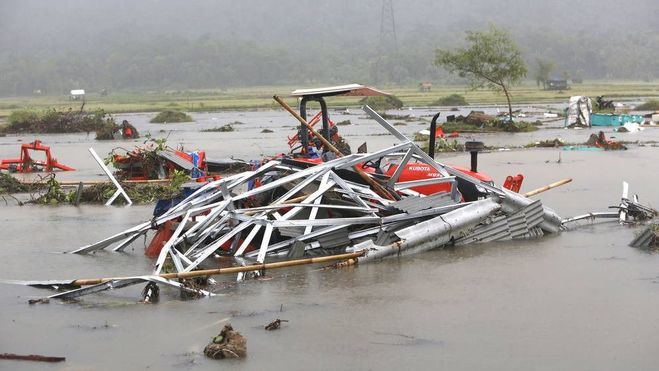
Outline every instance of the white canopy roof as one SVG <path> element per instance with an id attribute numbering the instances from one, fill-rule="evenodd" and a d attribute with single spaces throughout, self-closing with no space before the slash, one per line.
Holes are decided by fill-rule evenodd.
<path id="1" fill-rule="evenodd" d="M 390 94 L 377 89 L 359 84 L 348 84 L 346 85 L 318 88 L 308 89 L 298 89 L 292 92 L 291 96 L 295 97 L 314 96 L 334 96 L 338 95 L 347 96 L 386 96 Z"/>

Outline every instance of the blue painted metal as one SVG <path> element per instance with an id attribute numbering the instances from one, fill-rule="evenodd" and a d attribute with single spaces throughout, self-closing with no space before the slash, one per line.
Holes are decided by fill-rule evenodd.
<path id="1" fill-rule="evenodd" d="M 623 125 L 628 122 L 633 122 L 642 123 L 644 118 L 640 115 L 616 114 L 591 114 L 590 121 L 592 126 L 619 126 Z"/>

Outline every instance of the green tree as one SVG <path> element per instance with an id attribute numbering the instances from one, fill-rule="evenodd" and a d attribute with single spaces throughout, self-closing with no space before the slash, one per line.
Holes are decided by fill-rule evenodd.
<path id="1" fill-rule="evenodd" d="M 546 83 L 554 69 L 555 69 L 555 62 L 550 60 L 544 60 L 537 57 L 536 62 L 537 64 L 535 74 L 535 79 L 538 86 L 542 85 L 543 89 L 546 89 Z"/>
<path id="2" fill-rule="evenodd" d="M 507 100 L 510 120 L 512 121 L 512 108 L 510 96 L 510 87 L 520 82 L 527 75 L 527 70 L 519 49 L 506 31 L 491 25 L 488 31 L 467 31 L 466 39 L 468 46 L 454 51 L 442 49 L 436 49 L 435 64 L 443 67 L 452 73 L 456 73 L 462 78 L 466 78 L 472 89 L 486 87 L 494 91 L 504 93 Z"/>

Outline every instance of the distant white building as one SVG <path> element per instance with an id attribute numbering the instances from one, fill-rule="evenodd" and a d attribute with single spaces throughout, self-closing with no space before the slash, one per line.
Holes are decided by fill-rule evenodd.
<path id="1" fill-rule="evenodd" d="M 76 100 L 83 99 L 85 96 L 85 90 L 83 89 L 75 89 L 70 91 L 70 99 L 72 100 Z"/>

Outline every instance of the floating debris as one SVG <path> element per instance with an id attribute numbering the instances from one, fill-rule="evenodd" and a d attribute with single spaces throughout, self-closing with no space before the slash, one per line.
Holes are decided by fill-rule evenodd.
<path id="1" fill-rule="evenodd" d="M 200 130 L 203 132 L 231 132 L 235 131 L 235 130 L 232 125 L 233 124 L 225 124 L 225 125 L 218 127 L 207 129 Z"/>
<path id="2" fill-rule="evenodd" d="M 96 140 L 104 140 L 127 139 L 136 139 L 140 137 L 138 130 L 131 124 L 127 120 L 123 120 L 121 125 L 117 125 L 113 122 L 108 122 L 101 128 L 96 131 Z"/>
<path id="3" fill-rule="evenodd" d="M 62 362 L 67 359 L 64 357 L 45 356 L 41 355 L 21 355 L 8 353 L 0 354 L 0 359 L 15 360 L 27 361 L 44 362 L 54 363 L 58 362 Z"/>
<path id="4" fill-rule="evenodd" d="M 542 141 L 537 141 L 529 144 L 524 147 L 530 148 L 532 147 L 547 148 L 556 148 L 561 147 L 566 145 L 565 141 L 561 138 L 555 138 L 553 139 L 549 139 Z"/>
<path id="5" fill-rule="evenodd" d="M 276 330 L 280 328 L 282 323 L 285 322 L 290 322 L 287 320 L 282 320 L 278 318 L 273 321 L 265 326 L 265 330 L 269 331 Z"/>
<path id="6" fill-rule="evenodd" d="M 654 250 L 659 249 L 659 223 L 656 222 L 646 227 L 634 238 L 630 244 L 631 247 L 633 247 L 650 250 Z"/>
<path id="7" fill-rule="evenodd" d="M 122 148 L 115 148 L 109 153 L 104 162 L 112 165 L 116 170 L 114 176 L 120 180 L 145 180 L 172 179 L 177 171 L 182 171 L 192 178 L 197 178 L 206 175 L 208 166 L 205 151 L 186 151 L 182 148 L 174 149 L 167 146 L 165 139 L 155 139 L 149 138 L 142 146 L 138 146 L 129 151 Z"/>
<path id="8" fill-rule="evenodd" d="M 602 130 L 597 134 L 591 134 L 588 140 L 585 145 L 592 147 L 600 148 L 606 150 L 625 150 L 628 148 L 618 141 L 612 140 L 607 139 Z"/>
<path id="9" fill-rule="evenodd" d="M 219 335 L 215 336 L 212 340 L 204 349 L 204 354 L 208 357 L 214 359 L 237 358 L 243 358 L 247 356 L 246 343 L 246 339 L 238 332 L 234 330 L 230 324 L 226 324 Z"/>

